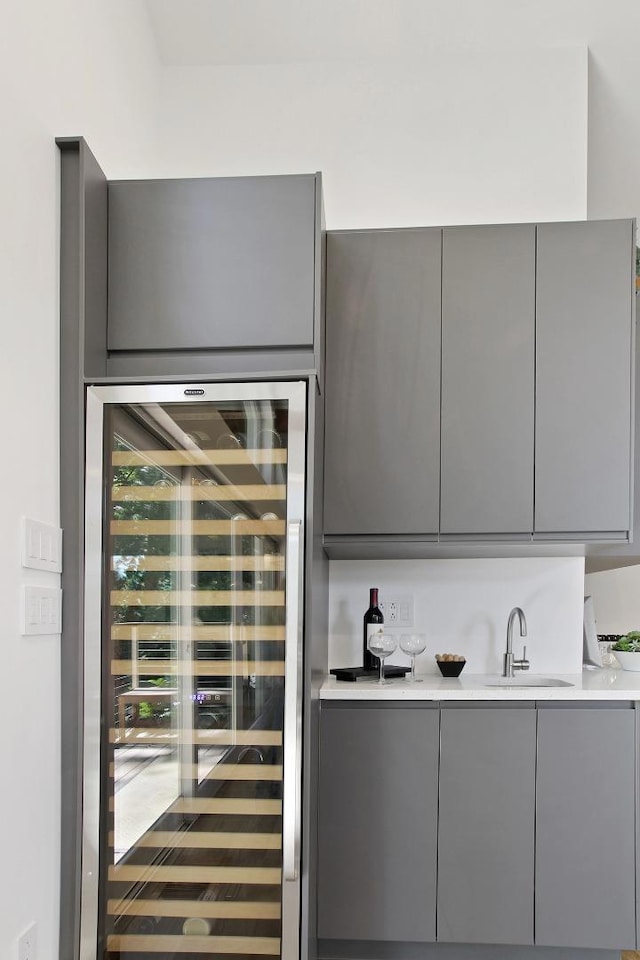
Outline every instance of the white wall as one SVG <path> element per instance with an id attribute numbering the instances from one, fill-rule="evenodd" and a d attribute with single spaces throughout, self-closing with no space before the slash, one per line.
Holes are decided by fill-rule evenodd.
<path id="1" fill-rule="evenodd" d="M 621 568 L 589 574 L 585 578 L 585 595 L 592 595 L 597 633 L 602 634 L 622 634 L 634 630 L 640 630 L 640 564 Z"/>
<path id="2" fill-rule="evenodd" d="M 637 102 L 640 85 L 640 61 L 637 38 L 640 34 L 640 5 L 634 0 L 485 0 L 374 0 L 280 0 L 267 4 L 260 0 L 216 0 L 215 5 L 202 0 L 149 0 L 150 16 L 163 61 L 170 67 L 239 66 L 302 64 L 344 64 L 397 62 L 417 65 L 452 48 L 484 57 L 478 81 L 482 87 L 484 71 L 501 52 L 529 48 L 589 47 L 588 216 L 595 218 L 640 216 L 640 121 Z M 166 78 L 168 84 L 178 83 L 184 94 L 181 107 L 190 114 L 190 96 L 199 104 L 199 85 L 213 82 L 197 69 L 189 77 Z M 263 132 L 268 157 L 270 141 L 279 137 L 282 126 L 288 124 L 288 101 L 298 102 L 296 88 L 287 89 L 277 121 Z M 314 135 L 306 114 L 299 127 L 299 143 Z M 437 92 L 447 100 L 451 95 L 449 76 L 441 76 Z M 484 132 L 471 124 L 469 146 L 474 151 Z M 255 116 L 250 96 L 241 106 L 248 125 Z M 454 113 L 444 139 L 460 137 Z M 505 74 L 503 92 L 508 102 L 510 78 Z M 501 116 L 502 96 L 491 119 Z M 208 127 L 208 114 L 202 114 L 200 126 Z M 542 142 L 533 149 L 540 156 L 545 148 Z M 260 102 L 262 95 L 254 83 L 255 95 Z M 198 130 L 194 130 L 196 144 L 201 145 Z M 186 157 L 190 147 L 186 141 L 182 148 Z M 500 166 L 507 168 L 507 152 Z M 538 78 L 545 83 L 542 67 Z M 244 161 L 244 149 L 237 160 Z"/>
<path id="3" fill-rule="evenodd" d="M 162 114 L 163 152 L 158 174 L 190 176 L 294 173 L 322 170 L 327 225 L 328 229 L 484 222 L 506 222 L 585 218 L 587 210 L 587 52 L 583 46 L 555 49 L 492 50 L 491 54 L 469 50 L 430 50 L 428 56 L 415 60 L 297 63 L 164 69 L 162 84 Z"/>
<path id="4" fill-rule="evenodd" d="M 0 709 L 3 749 L 0 821 L 4 829 L 0 865 L 0 958 L 17 959 L 15 938 L 32 920 L 38 923 L 38 960 L 57 958 L 60 837 L 59 637 L 21 637 L 19 619 L 20 586 L 24 583 L 57 584 L 57 576 L 20 569 L 19 518 L 23 515 L 57 525 L 59 521 L 58 388 L 58 307 L 59 165 L 54 136 L 84 134 L 109 176 L 147 173 L 151 163 L 155 120 L 156 64 L 144 12 L 124 0 L 59 0 L 55 4 L 35 0 L 28 4 L 4 4 L 0 37 L 0 120 L 2 135 L 0 162 L 0 312 L 2 327 L 2 377 L 0 384 L 2 419 L 3 465 L 0 484 L 0 582 L 2 586 L 2 690 Z"/>
<path id="5" fill-rule="evenodd" d="M 395 561 L 332 561 L 330 567 L 329 602 L 329 668 L 359 665 L 362 659 L 363 617 L 369 601 L 369 587 L 379 587 L 381 600 L 409 595 L 414 598 L 414 630 L 427 633 L 427 650 L 417 663 L 417 672 L 438 673 L 434 658 L 437 653 L 459 653 L 466 657 L 465 673 L 500 673 L 506 644 L 507 619 L 512 606 L 522 606 L 527 620 L 527 655 L 533 672 L 575 673 L 580 671 L 582 660 L 582 622 L 584 563 L 582 558 L 520 558 L 510 559 Z M 517 624 L 514 630 L 514 651 L 520 656 L 521 646 Z M 402 653 L 396 651 L 388 663 L 408 663 Z"/>

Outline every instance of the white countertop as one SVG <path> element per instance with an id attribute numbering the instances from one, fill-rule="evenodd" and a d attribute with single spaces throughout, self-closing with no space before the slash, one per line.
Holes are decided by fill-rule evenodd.
<path id="1" fill-rule="evenodd" d="M 569 682 L 572 686 L 548 687 L 486 686 L 492 682 L 498 682 L 502 679 L 496 675 L 475 675 L 462 673 L 459 678 L 449 679 L 433 674 L 418 675 L 421 682 L 413 683 L 403 679 L 388 680 L 383 686 L 371 680 L 350 682 L 337 680 L 332 676 L 321 685 L 320 698 L 327 700 L 388 701 L 407 700 L 453 701 L 457 700 L 476 701 L 507 700 L 547 701 L 612 700 L 640 700 L 640 672 L 624 671 L 620 669 L 597 669 L 574 675 L 553 674 L 549 676 Z M 516 680 L 535 680 L 536 675 L 532 674 L 525 677 L 519 676 Z"/>

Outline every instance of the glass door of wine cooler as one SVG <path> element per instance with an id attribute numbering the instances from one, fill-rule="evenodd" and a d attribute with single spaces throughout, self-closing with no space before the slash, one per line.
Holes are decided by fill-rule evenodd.
<path id="1" fill-rule="evenodd" d="M 305 446 L 305 383 L 91 387 L 87 395 L 84 816 L 81 960 L 108 960 L 141 958 L 269 956 L 291 960 L 298 955 L 299 883 L 302 586 Z"/>

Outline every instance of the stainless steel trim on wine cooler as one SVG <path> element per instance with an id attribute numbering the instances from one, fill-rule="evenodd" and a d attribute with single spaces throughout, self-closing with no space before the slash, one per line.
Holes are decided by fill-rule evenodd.
<path id="1" fill-rule="evenodd" d="M 302 677 L 302 606 L 300 602 L 302 593 L 303 567 L 301 557 L 301 521 L 287 523 L 287 565 L 291 575 L 287 578 L 286 595 L 286 671 L 284 733 L 283 837 L 283 875 L 286 882 L 297 880 L 299 875 L 301 816 L 300 818 L 302 707 L 299 691 Z"/>
<path id="2" fill-rule="evenodd" d="M 87 386 L 86 408 L 85 594 L 84 607 L 84 722 L 82 828 L 82 903 L 80 923 L 80 960 L 101 960 L 105 947 L 98 947 L 101 918 L 99 874 L 106 873 L 107 865 L 99 863 L 109 812 L 101 807 L 101 749 L 105 733 L 101 726 L 101 699 L 103 606 L 109 603 L 109 582 L 105 575 L 103 551 L 105 470 L 104 443 L 105 407 L 110 404 L 137 405 L 141 418 L 147 405 L 159 423 L 164 414 L 161 405 L 215 402 L 287 401 L 288 438 L 286 456 L 286 532 L 284 691 L 282 828 L 281 917 L 280 952 L 281 960 L 299 960 L 300 946 L 302 725 L 304 589 L 304 540 L 306 446 L 306 381 L 116 385 Z M 162 421 L 168 432 L 172 426 Z"/>
<path id="3" fill-rule="evenodd" d="M 80 960 L 93 960 L 96 955 L 96 934 L 98 923 L 99 846 L 100 828 L 100 731 L 101 625 L 102 558 L 102 482 L 103 464 L 102 404 L 93 391 L 88 391 L 86 402 L 85 549 L 84 658 L 83 672 L 84 684 L 83 762 L 82 781 L 82 887 L 80 929 Z"/>

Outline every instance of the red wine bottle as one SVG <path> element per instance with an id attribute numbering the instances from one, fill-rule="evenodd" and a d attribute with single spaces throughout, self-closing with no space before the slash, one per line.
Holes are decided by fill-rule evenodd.
<path id="1" fill-rule="evenodd" d="M 368 649 L 368 643 L 370 634 L 381 626 L 384 621 L 383 615 L 378 605 L 378 588 L 370 588 L 370 602 L 369 607 L 364 616 L 363 643 L 363 665 L 366 670 L 379 670 L 379 658 L 374 656 Z"/>

